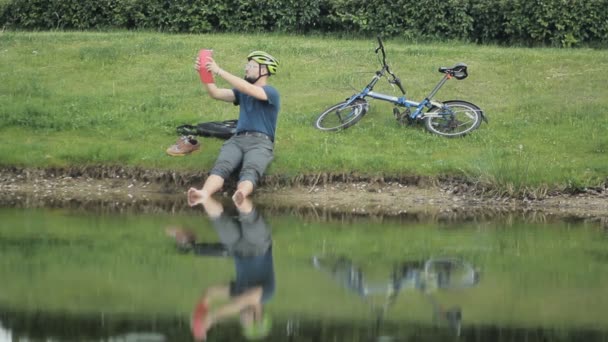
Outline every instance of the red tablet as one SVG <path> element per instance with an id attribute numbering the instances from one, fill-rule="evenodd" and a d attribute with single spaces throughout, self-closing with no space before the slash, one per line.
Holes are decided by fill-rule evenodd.
<path id="1" fill-rule="evenodd" d="M 215 83 L 214 78 L 211 72 L 207 71 L 205 65 L 207 62 L 207 58 L 212 56 L 213 52 L 213 50 L 205 49 L 203 49 L 199 51 L 199 60 L 200 66 L 199 73 L 201 81 L 208 84 L 211 83 Z"/>
<path id="2" fill-rule="evenodd" d="M 207 328 L 205 325 L 205 319 L 208 313 L 209 309 L 207 303 L 203 300 L 198 301 L 191 318 L 191 328 L 193 336 L 197 341 L 204 341 L 206 338 Z"/>

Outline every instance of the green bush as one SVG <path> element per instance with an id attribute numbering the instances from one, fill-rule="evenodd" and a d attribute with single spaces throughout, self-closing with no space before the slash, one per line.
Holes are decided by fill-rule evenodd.
<path id="1" fill-rule="evenodd" d="M 509 14 L 504 22 L 505 31 L 512 41 L 530 43 L 539 42 L 556 46 L 571 46 L 581 42 L 597 40 L 606 41 L 608 1 L 594 1 L 556 0 L 551 1 L 541 0 L 517 0 L 506 2 L 503 11 Z"/>
<path id="2" fill-rule="evenodd" d="M 341 29 L 366 34 L 375 34 L 380 33 L 387 36 L 415 36 L 445 39 L 468 39 L 471 31 L 473 20 L 467 12 L 468 1 L 458 0 L 429 0 L 423 1 L 401 0 L 376 4 L 365 0 L 336 0 L 332 2 L 336 20 L 343 24 Z"/>
<path id="3" fill-rule="evenodd" d="M 13 0 L 2 8 L 1 22 L 4 27 L 22 29 L 98 29 L 103 28 L 142 29 L 178 33 L 239 32 L 245 33 L 278 31 L 292 33 L 320 32 L 325 33 L 347 33 L 355 35 L 372 35 L 397 36 L 409 38 L 454 39 L 484 43 L 496 43 L 530 45 L 546 45 L 568 47 L 583 44 L 605 45 L 608 41 L 608 0 L 399 0 L 377 3 L 364 0 L 314 0 L 308 1 L 282 0 Z"/>
<path id="4" fill-rule="evenodd" d="M 576 45 L 580 43 L 596 43 L 605 44 L 608 40 L 608 1 L 602 0 L 579 1 L 575 0 L 502 0 L 496 1 L 472 0 L 471 13 L 475 20 L 472 39 L 479 42 L 497 42 L 536 45 L 540 44 L 567 47 Z"/>
<path id="5" fill-rule="evenodd" d="M 123 23 L 113 21 L 120 16 L 121 6 L 123 1 L 117 0 L 79 1 L 72 0 L 68 1 L 62 0 L 12 0 L 3 10 L 1 18 L 4 26 L 26 29 L 86 29 L 105 28 L 119 26 Z"/>

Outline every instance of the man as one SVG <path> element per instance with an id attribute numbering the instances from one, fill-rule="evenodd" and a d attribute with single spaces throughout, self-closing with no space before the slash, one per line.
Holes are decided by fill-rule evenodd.
<path id="1" fill-rule="evenodd" d="M 169 228 L 166 233 L 175 238 L 179 249 L 183 251 L 190 251 L 200 256 L 232 256 L 234 260 L 235 278 L 227 284 L 220 284 L 207 288 L 198 301 L 192 317 L 191 327 L 195 340 L 205 340 L 209 329 L 219 323 L 235 315 L 239 316 L 243 334 L 248 339 L 258 339 L 268 335 L 271 329 L 272 320 L 263 307 L 275 294 L 275 281 L 272 250 L 271 230 L 261 215 L 254 207 L 250 199 L 246 198 L 237 206 L 238 218 L 225 213 L 222 204 L 210 197 L 202 203 L 222 243 L 197 242 L 196 236 L 193 232 L 179 228 Z"/>
<path id="2" fill-rule="evenodd" d="M 222 78 L 231 85 L 233 89 L 218 88 L 215 83 L 205 83 L 206 90 L 211 97 L 215 99 L 233 103 L 240 106 L 239 117 L 235 136 L 226 141 L 222 147 L 218 158 L 206 181 L 201 189 L 190 188 L 188 192 L 188 204 L 192 206 L 202 203 L 210 196 L 222 188 L 225 180 L 240 166 L 240 173 L 237 188 L 232 198 L 237 203 L 241 202 L 252 193 L 261 177 L 273 158 L 274 142 L 278 114 L 280 107 L 280 100 L 278 91 L 268 84 L 269 77 L 277 72 L 278 60 L 264 51 L 254 51 L 247 56 L 248 61 L 245 67 L 245 78 L 242 79 L 220 68 L 213 58 L 209 57 L 206 61 L 196 60 L 195 69 L 205 68 L 216 76 Z"/>

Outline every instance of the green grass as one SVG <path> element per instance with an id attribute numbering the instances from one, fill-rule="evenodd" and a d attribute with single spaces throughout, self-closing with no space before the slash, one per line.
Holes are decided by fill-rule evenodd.
<path id="1" fill-rule="evenodd" d="M 213 48 L 220 67 L 241 76 L 246 54 L 255 49 L 267 50 L 281 60 L 279 74 L 271 80 L 282 95 L 275 160 L 268 173 L 292 177 L 299 174 L 336 173 L 394 176 L 407 175 L 438 176 L 453 175 L 491 184 L 503 191 L 516 194 L 530 189 L 577 188 L 603 183 L 608 175 L 608 90 L 603 73 L 608 67 L 608 56 L 605 51 L 589 49 L 509 48 L 458 43 L 418 43 L 396 40 L 386 41 L 388 59 L 393 69 L 401 78 L 411 99 L 421 100 L 441 77 L 436 68 L 462 62 L 469 64 L 470 77 L 462 82 L 450 81 L 435 98 L 442 100 L 460 98 L 478 104 L 487 114 L 491 122 L 464 139 L 446 139 L 428 134 L 420 127 L 401 127 L 393 120 L 390 105 L 373 100 L 371 110 L 356 126 L 342 132 L 325 133 L 314 130 L 311 123 L 323 109 L 342 100 L 367 83 L 378 65 L 373 51 L 375 42 L 371 39 L 342 39 L 314 36 L 210 34 L 206 35 L 173 35 L 127 32 L 96 33 L 66 32 L 2 32 L 0 39 L 0 164 L 33 167 L 103 164 L 179 170 L 209 170 L 215 160 L 221 140 L 203 139 L 203 152 L 189 158 L 170 158 L 163 151 L 176 139 L 175 127 L 181 124 L 235 118 L 238 110 L 232 105 L 211 100 L 204 92 L 192 64 L 199 48 Z M 398 94 L 388 84 L 380 83 L 376 91 Z"/>

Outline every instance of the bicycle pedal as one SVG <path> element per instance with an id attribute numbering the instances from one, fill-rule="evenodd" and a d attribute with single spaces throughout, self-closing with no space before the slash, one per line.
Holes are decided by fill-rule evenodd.
<path id="1" fill-rule="evenodd" d="M 396 120 L 400 120 L 401 113 L 400 112 L 398 108 L 396 107 L 394 107 L 393 110 L 393 114 Z"/>

